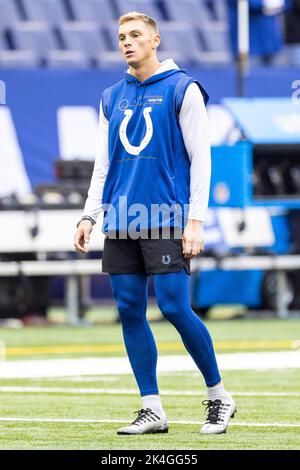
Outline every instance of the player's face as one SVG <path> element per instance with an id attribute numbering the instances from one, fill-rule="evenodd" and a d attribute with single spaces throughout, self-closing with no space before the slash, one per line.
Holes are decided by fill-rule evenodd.
<path id="1" fill-rule="evenodd" d="M 133 66 L 146 61 L 155 54 L 160 38 L 150 26 L 139 20 L 133 20 L 135 21 L 130 21 L 124 24 L 119 27 L 119 47 L 123 57 L 127 64 Z"/>

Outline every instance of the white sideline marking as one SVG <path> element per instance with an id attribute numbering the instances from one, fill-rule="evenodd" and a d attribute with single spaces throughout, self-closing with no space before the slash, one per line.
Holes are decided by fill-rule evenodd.
<path id="1" fill-rule="evenodd" d="M 7 361 L 0 366 L 0 378 L 19 378 L 42 377 L 64 377 L 77 375 L 115 375 L 132 374 L 132 372 L 129 361 L 127 357 L 112 357 L 108 358 L 90 357 L 92 358 L 62 359 L 32 360 L 27 360 Z M 230 370 L 262 370 L 296 368 L 300 368 L 300 350 L 294 351 L 266 352 L 232 353 L 217 354 L 218 365 L 221 371 Z M 197 368 L 190 355 L 161 355 L 158 359 L 157 369 L 158 373 L 163 372 L 186 371 L 195 371 Z"/>
<path id="2" fill-rule="evenodd" d="M 76 382 L 105 382 L 103 383 L 110 382 L 116 382 L 120 381 L 120 377 L 104 376 L 90 376 L 92 377 L 86 376 L 88 377 L 80 376 L 75 376 L 73 377 L 66 377 L 68 378 L 63 377 L 59 377 L 55 378 L 55 380 L 59 381 Z M 52 377 L 45 377 L 44 380 L 52 381 L 53 379 Z M 37 381 L 40 379 L 37 377 L 35 377 L 30 380 Z"/>
<path id="3" fill-rule="evenodd" d="M 94 423 L 98 424 L 109 423 L 128 423 L 128 420 L 124 420 L 102 419 L 97 420 L 95 419 L 65 419 L 43 418 L 24 418 L 4 417 L 0 417 L 0 422 L 27 422 L 32 423 L 36 422 L 61 423 L 88 423 L 86 424 Z M 300 423 L 266 423 L 244 422 L 230 422 L 230 426 L 260 427 L 287 427 L 296 428 L 300 427 Z M 195 425 L 202 425 L 205 421 L 185 421 L 169 421 L 170 424 Z"/>
<path id="4" fill-rule="evenodd" d="M 73 388 L 51 387 L 30 387 L 8 386 L 0 386 L 0 392 L 7 393 L 42 393 L 75 394 L 96 394 L 119 395 L 139 395 L 138 389 L 120 389 L 98 388 Z M 238 396 L 243 397 L 283 397 L 300 397 L 300 392 L 254 392 L 252 391 L 248 392 L 230 391 L 230 393 L 236 397 Z M 205 392 L 197 391 L 191 391 L 187 390 L 183 391 L 165 390 L 161 390 L 159 395 L 172 396 L 206 396 Z"/>

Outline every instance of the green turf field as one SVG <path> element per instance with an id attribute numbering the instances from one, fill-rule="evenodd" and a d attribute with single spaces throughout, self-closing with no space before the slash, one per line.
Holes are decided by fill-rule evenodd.
<path id="1" fill-rule="evenodd" d="M 205 387 L 202 379 L 197 372 L 171 372 L 158 375 L 163 404 L 170 422 L 170 432 L 164 435 L 126 436 L 117 436 L 115 432 L 118 427 L 133 420 L 135 416 L 133 412 L 140 408 L 140 400 L 133 377 L 129 375 L 109 375 L 15 379 L 0 379 L 0 449 L 156 449 L 300 449 L 300 367 L 295 369 L 255 370 L 229 370 L 222 373 L 227 389 L 235 393 L 238 411 L 226 435 L 204 437 L 198 433 L 205 414 L 201 401 L 205 399 Z M 30 327 L 19 330 L 0 329 L 0 340 L 5 342 L 8 361 L 21 360 L 44 359 L 47 368 L 47 359 L 93 357 L 116 357 L 125 355 L 122 345 L 122 337 L 119 324 L 104 323 L 93 327 Z M 207 321 L 219 353 L 250 351 L 277 351 L 298 350 L 300 345 L 300 320 L 257 320 Z M 155 322 L 152 326 L 160 354 L 185 354 L 177 333 L 169 323 Z"/>

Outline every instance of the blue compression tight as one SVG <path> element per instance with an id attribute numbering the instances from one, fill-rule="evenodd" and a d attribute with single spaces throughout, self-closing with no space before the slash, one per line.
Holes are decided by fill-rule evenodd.
<path id="1" fill-rule="evenodd" d="M 114 297 L 116 301 L 122 326 L 124 340 L 129 360 L 139 388 L 141 396 L 152 394 L 158 394 L 156 371 L 157 359 L 157 350 L 153 335 L 146 317 L 148 285 L 149 279 L 147 275 L 139 274 L 109 274 Z M 180 272 L 154 275 L 154 285 L 157 302 L 160 309 L 165 318 L 173 324 L 179 333 L 186 348 L 201 372 L 205 380 L 207 386 L 213 386 L 220 382 L 221 378 L 219 373 L 211 337 L 205 325 L 193 311 L 190 306 L 189 287 L 189 276 L 183 267 Z"/>

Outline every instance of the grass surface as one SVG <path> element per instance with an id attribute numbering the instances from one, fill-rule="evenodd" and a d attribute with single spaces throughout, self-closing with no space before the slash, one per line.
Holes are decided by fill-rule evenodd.
<path id="1" fill-rule="evenodd" d="M 0 341 L 4 342 L 7 349 L 7 360 L 49 357 L 116 356 L 125 354 L 120 323 L 104 323 L 92 327 L 80 326 L 73 327 L 62 325 L 43 327 L 33 326 L 17 330 L 0 328 Z M 258 319 L 250 320 L 242 319 L 238 320 L 217 321 L 211 320 L 205 322 L 208 327 L 214 341 L 217 352 L 254 351 L 295 349 L 300 347 L 300 320 Z M 185 350 L 174 327 L 169 322 L 151 322 L 151 327 L 158 345 L 159 353 L 164 354 L 175 353 L 182 354 Z"/>
<path id="2" fill-rule="evenodd" d="M 163 402 L 170 424 L 170 433 L 162 435 L 116 436 L 116 429 L 135 418 L 134 411 L 140 409 L 141 405 L 134 378 L 130 375 L 122 375 L 28 379 L 0 379 L 0 449 L 96 449 L 100 450 L 129 449 L 170 449 L 300 449 L 300 416 L 300 373 L 300 369 L 249 371 L 224 371 L 222 376 L 227 389 L 236 393 L 238 411 L 226 435 L 207 436 L 199 435 L 200 423 L 205 419 L 204 408 L 200 402 L 205 399 L 205 387 L 201 374 L 192 372 L 160 374 L 158 378 Z M 9 360 L 25 359 L 95 356 L 124 356 L 125 352 L 113 351 L 90 353 L 77 352 L 61 353 L 59 347 L 81 345 L 92 346 L 111 345 L 117 348 L 122 346 L 122 336 L 120 324 L 104 324 L 90 328 L 61 326 L 45 327 L 29 327 L 18 330 L 0 329 L 0 339 L 6 343 Z M 206 321 L 219 352 L 238 351 L 287 350 L 287 340 L 296 348 L 300 337 L 300 320 L 285 320 L 263 319 L 252 320 Z M 168 323 L 157 322 L 151 324 L 161 354 L 183 354 L 177 331 Z M 42 352 L 37 349 L 45 346 L 53 348 L 52 352 Z M 41 387 L 36 392 L 25 390 L 29 387 Z M 185 391 L 196 392 L 196 395 L 183 396 Z M 288 396 L 272 396 L 275 392 L 286 393 Z M 227 342 L 235 343 L 230 348 L 224 346 Z M 23 389 L 4 390 L 9 386 Z M 164 344 L 170 344 L 169 349 L 159 347 Z M 92 389 L 103 389 L 92 393 L 86 393 Z M 244 396 L 245 392 L 253 392 L 253 396 Z M 130 390 L 135 390 L 136 394 L 130 394 Z M 178 395 L 168 394 L 168 390 L 172 392 Z"/>
<path id="3" fill-rule="evenodd" d="M 25 387 L 57 387 L 65 389 L 65 393 L 49 392 L 45 393 L 1 392 L 1 417 L 29 419 L 24 422 L 0 422 L 1 438 L 0 449 L 7 449 L 163 449 L 300 449 L 300 427 L 279 427 L 278 424 L 299 424 L 300 418 L 299 397 L 250 396 L 235 396 L 238 412 L 226 435 L 212 436 L 206 437 L 199 434 L 200 423 L 204 418 L 204 408 L 200 402 L 205 399 L 203 382 L 198 374 L 189 373 L 163 375 L 159 377 L 160 389 L 176 391 L 185 390 L 203 392 L 202 396 L 179 396 L 162 395 L 162 400 L 170 422 L 169 434 L 157 436 L 116 436 L 116 429 L 134 418 L 133 411 L 140 409 L 140 400 L 138 395 L 118 395 L 98 393 L 89 394 L 69 393 L 70 388 L 85 388 L 134 389 L 135 385 L 132 376 L 106 376 L 99 382 L 95 376 L 93 382 L 76 382 L 64 379 L 58 380 L 7 380 L 1 384 Z M 261 372 L 223 372 L 223 378 L 229 390 L 240 392 L 246 391 L 265 392 L 278 390 L 282 392 L 299 391 L 300 370 L 290 370 L 279 373 L 275 371 Z M 34 422 L 34 419 L 55 420 L 85 420 L 85 422 Z M 119 422 L 92 422 L 95 420 L 119 420 Z M 179 421 L 189 422 L 189 424 L 175 423 Z M 269 422 L 270 426 L 258 426 Z M 281 379 L 278 384 L 279 374 Z"/>

